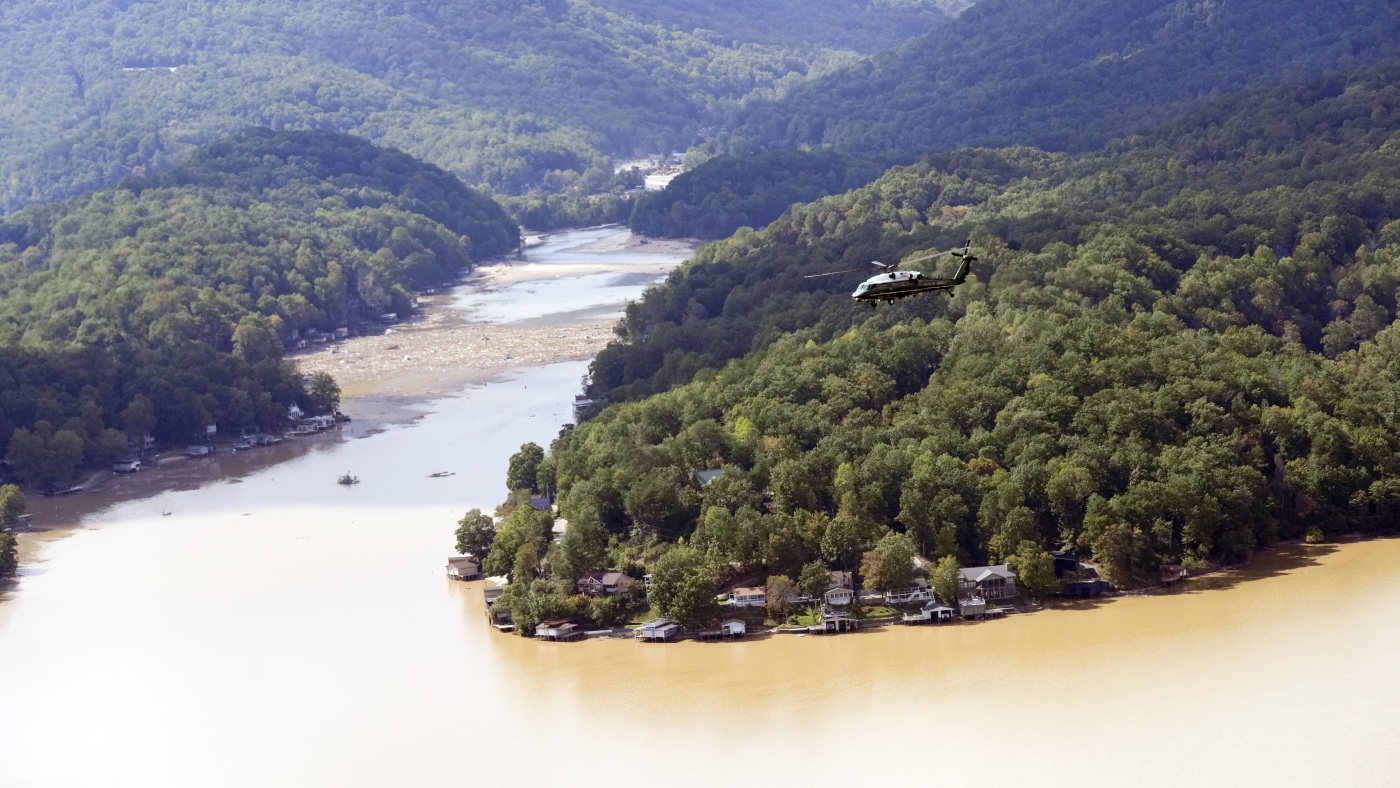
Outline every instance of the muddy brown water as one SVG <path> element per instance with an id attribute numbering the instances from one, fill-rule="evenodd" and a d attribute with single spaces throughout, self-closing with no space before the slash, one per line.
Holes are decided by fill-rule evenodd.
<path id="1" fill-rule="evenodd" d="M 617 640 L 547 645 L 497 633 L 483 619 L 480 583 L 454 583 L 442 575 L 456 518 L 470 506 L 489 507 L 500 498 L 507 456 L 523 441 L 548 442 L 564 422 L 585 365 L 570 363 L 523 371 L 424 406 L 422 418 L 358 440 L 343 434 L 290 448 L 279 465 L 190 466 L 180 491 L 125 489 L 51 502 L 46 518 L 69 518 L 77 528 L 53 532 L 0 603 L 0 786 L 391 786 L 576 784 L 940 785 L 989 780 L 1001 785 L 1396 785 L 1400 780 L 1400 540 L 1284 549 L 1261 556 L 1246 570 L 1190 581 L 1184 592 L 1106 600 L 979 624 L 876 630 L 829 638 L 781 635 L 740 643 L 647 645 Z M 347 469 L 363 481 L 348 489 L 333 483 Z"/>

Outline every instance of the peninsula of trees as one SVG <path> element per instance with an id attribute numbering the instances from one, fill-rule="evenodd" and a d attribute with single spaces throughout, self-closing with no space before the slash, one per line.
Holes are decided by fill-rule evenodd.
<path id="1" fill-rule="evenodd" d="M 656 573 L 671 561 L 693 596 L 740 576 L 801 578 L 808 565 L 862 571 L 873 552 L 899 552 L 901 539 L 935 562 L 1041 564 L 1048 550 L 1067 548 L 1095 562 L 1108 581 L 1129 588 L 1152 580 L 1161 565 L 1231 563 L 1279 540 L 1395 531 L 1400 510 L 1400 332 L 1400 62 L 1384 63 L 1203 103 L 1178 121 L 1075 157 L 1022 147 L 958 150 L 891 171 L 867 188 L 794 208 L 769 227 L 712 244 L 628 310 L 617 342 L 594 361 L 588 394 L 609 407 L 562 433 L 531 473 L 533 490 L 554 497 L 571 526 L 563 543 L 551 546 L 539 517 L 520 508 L 501 524 L 487 569 L 512 575 L 511 612 L 568 612 L 576 573 L 601 566 Z M 845 283 L 802 276 L 959 245 L 969 235 L 981 260 L 955 298 L 924 297 L 877 309 L 851 303 Z M 699 471 L 722 471 L 702 486 Z"/>
<path id="2" fill-rule="evenodd" d="M 68 480 L 83 465 L 105 462 L 145 435 L 181 445 L 202 435 L 209 423 L 235 433 L 241 428 L 275 429 L 284 423 L 291 404 L 313 413 L 325 411 L 335 395 L 332 380 L 314 380 L 310 389 L 282 357 L 285 344 L 312 331 L 327 331 L 410 309 L 413 289 L 455 277 L 479 258 L 515 250 L 519 231 L 497 204 L 463 186 L 454 175 L 400 153 L 335 133 L 252 130 L 196 150 L 181 166 L 124 179 L 118 186 L 53 204 L 37 205 L 0 219 L 0 451 L 27 482 L 46 483 Z"/>

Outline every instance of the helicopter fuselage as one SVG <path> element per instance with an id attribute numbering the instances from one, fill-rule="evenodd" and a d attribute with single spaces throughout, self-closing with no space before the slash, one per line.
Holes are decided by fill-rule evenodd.
<path id="1" fill-rule="evenodd" d="M 890 301 L 927 292 L 951 291 L 959 282 L 953 279 L 927 277 L 917 271 L 892 271 L 871 277 L 861 284 L 852 294 L 853 299 L 864 302 Z"/>

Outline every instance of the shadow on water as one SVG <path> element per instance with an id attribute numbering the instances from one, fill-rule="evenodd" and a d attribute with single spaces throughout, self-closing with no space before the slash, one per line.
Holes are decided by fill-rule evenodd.
<path id="1" fill-rule="evenodd" d="M 1246 564 L 1197 577 L 1188 578 L 1182 590 L 1161 590 L 1157 593 L 1200 593 L 1233 589 L 1241 583 L 1277 577 L 1302 569 L 1319 565 L 1321 559 L 1335 552 L 1338 548 L 1334 545 L 1320 545 L 1288 544 L 1255 553 Z"/>

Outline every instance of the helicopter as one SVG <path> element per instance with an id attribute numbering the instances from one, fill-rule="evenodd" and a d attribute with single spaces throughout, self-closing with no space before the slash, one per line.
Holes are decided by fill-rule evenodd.
<path id="1" fill-rule="evenodd" d="M 880 268 L 882 272 L 865 280 L 852 294 L 852 298 L 858 301 L 870 303 L 873 309 L 880 301 L 889 301 L 930 292 L 945 292 L 952 298 L 954 289 L 965 282 L 971 263 L 978 259 L 970 253 L 970 239 L 962 248 L 920 256 L 898 263 L 888 264 L 872 260 L 871 265 Z M 918 271 L 897 271 L 896 267 L 950 255 L 960 258 L 961 262 L 955 276 L 951 278 L 928 277 Z M 807 279 L 836 275 L 866 272 L 870 269 L 851 269 L 847 270 L 810 275 Z"/>

